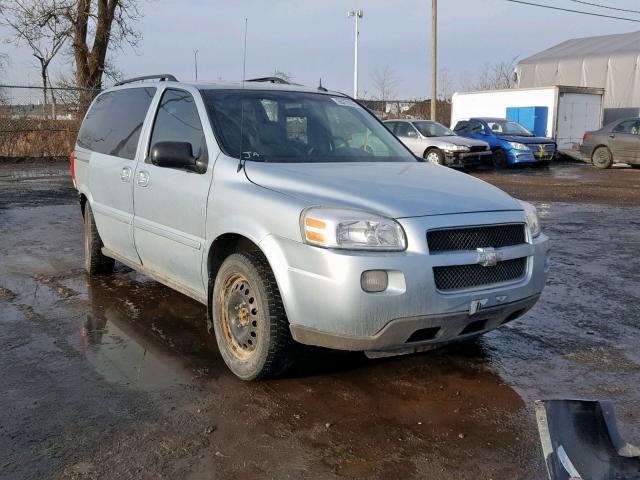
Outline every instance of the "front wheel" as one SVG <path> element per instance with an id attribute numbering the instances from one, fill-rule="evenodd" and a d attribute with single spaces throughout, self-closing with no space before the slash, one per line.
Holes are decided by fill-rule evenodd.
<path id="1" fill-rule="evenodd" d="M 434 148 L 426 152 L 424 156 L 425 160 L 431 163 L 444 166 L 445 164 L 444 154 L 441 150 Z"/>
<path id="2" fill-rule="evenodd" d="M 232 372 L 242 380 L 255 380 L 276 376 L 284 372 L 293 362 L 297 348 L 290 332 L 287 318 L 275 279 L 266 259 L 261 252 L 243 252 L 230 255 L 222 264 L 215 280 L 212 296 L 212 314 L 216 340 L 223 359 Z"/>
<path id="3" fill-rule="evenodd" d="M 592 164 L 598 168 L 605 169 L 612 167 L 613 162 L 613 158 L 610 150 L 606 147 L 599 147 L 594 150 L 592 157 Z"/>
<path id="4" fill-rule="evenodd" d="M 493 152 L 492 159 L 494 168 L 504 168 L 506 164 L 506 155 L 504 151 L 500 149 L 498 149 Z"/>

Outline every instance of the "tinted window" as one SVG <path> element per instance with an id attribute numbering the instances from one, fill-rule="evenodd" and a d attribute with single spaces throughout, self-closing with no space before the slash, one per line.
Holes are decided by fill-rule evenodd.
<path id="1" fill-rule="evenodd" d="M 163 94 L 154 123 L 150 145 L 152 146 L 159 142 L 186 142 L 191 144 L 192 154 L 195 158 L 199 158 L 206 153 L 206 145 L 202 126 L 194 99 L 188 92 L 169 89 Z"/>
<path id="2" fill-rule="evenodd" d="M 384 122 L 384 124 L 389 130 L 389 131 L 393 133 L 397 122 Z"/>
<path id="3" fill-rule="evenodd" d="M 455 126 L 455 131 L 460 132 L 472 134 L 482 134 L 484 130 L 483 126 L 480 122 L 476 121 L 463 121 L 465 122 L 460 122 Z"/>
<path id="4" fill-rule="evenodd" d="M 96 152 L 128 159 L 134 159 L 141 131 L 148 109 L 156 90 L 155 88 L 133 88 L 103 93 L 97 97 L 86 116 L 78 135 L 77 144 L 82 147 Z"/>
<path id="5" fill-rule="evenodd" d="M 627 133 L 636 135 L 640 133 L 640 121 L 634 120 L 628 120 L 622 122 L 616 126 L 613 130 L 613 132 L 620 133 Z"/>
<path id="6" fill-rule="evenodd" d="M 227 155 L 254 161 L 277 162 L 354 162 L 358 161 L 403 162 L 416 160 L 396 138 L 366 110 L 355 102 L 347 98 L 316 93 L 245 90 L 203 90 L 203 96 L 218 140 Z"/>

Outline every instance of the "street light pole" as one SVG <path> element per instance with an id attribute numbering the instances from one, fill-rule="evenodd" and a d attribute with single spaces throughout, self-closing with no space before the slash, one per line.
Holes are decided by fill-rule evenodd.
<path id="1" fill-rule="evenodd" d="M 200 50 L 196 49 L 194 51 L 194 56 L 195 74 L 195 79 L 197 82 L 198 78 L 198 61 L 197 56 L 199 51 Z"/>
<path id="2" fill-rule="evenodd" d="M 436 121 L 437 105 L 437 0 L 432 0 L 432 63 L 431 96 L 431 120 Z"/>
<path id="3" fill-rule="evenodd" d="M 358 99 L 358 51 L 359 29 L 359 19 L 363 17 L 363 12 L 362 8 L 357 10 L 349 11 L 348 13 L 348 17 L 355 17 L 355 43 L 354 66 L 354 98 Z"/>

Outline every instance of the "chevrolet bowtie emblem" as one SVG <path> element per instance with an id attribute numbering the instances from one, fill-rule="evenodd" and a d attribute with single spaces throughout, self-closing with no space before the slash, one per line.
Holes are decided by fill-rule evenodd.
<path id="1" fill-rule="evenodd" d="M 499 256 L 493 247 L 486 247 L 482 248 L 477 248 L 477 255 L 478 253 L 477 263 L 485 267 L 496 266 L 499 260 Z"/>

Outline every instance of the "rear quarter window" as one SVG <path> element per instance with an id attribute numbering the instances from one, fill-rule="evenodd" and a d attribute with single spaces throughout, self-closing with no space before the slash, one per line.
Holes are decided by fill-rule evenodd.
<path id="1" fill-rule="evenodd" d="M 77 143 L 80 147 L 104 154 L 133 160 L 135 156 L 142 127 L 152 100 L 157 88 L 132 88 L 103 93 L 97 97 L 87 114 L 79 132 Z"/>

